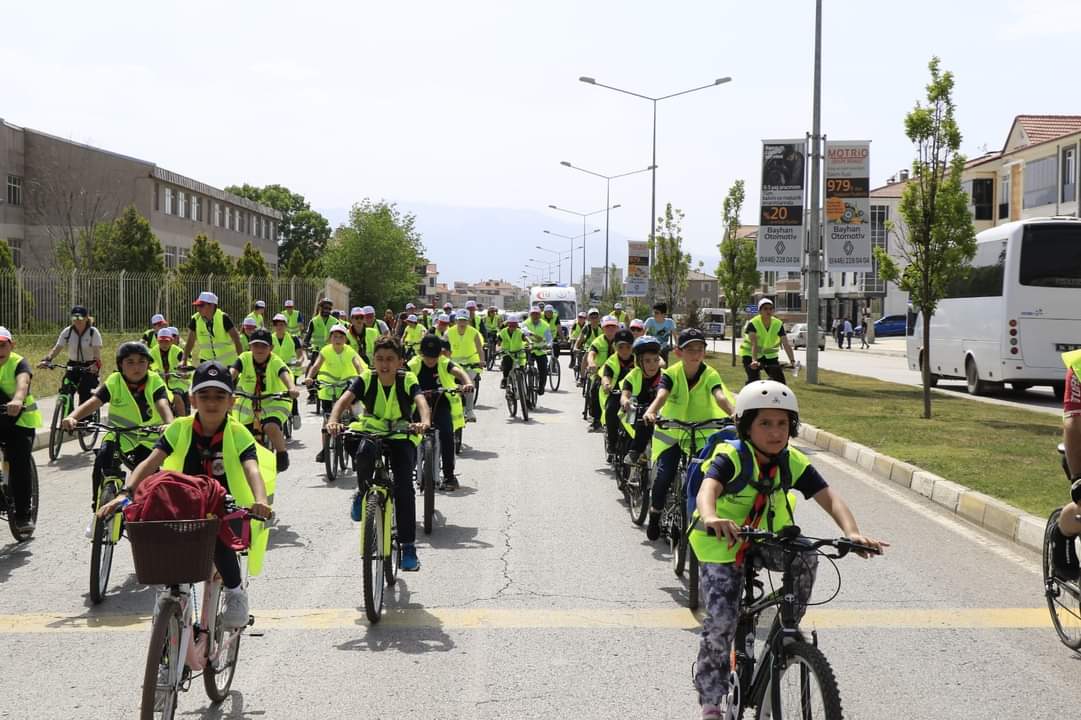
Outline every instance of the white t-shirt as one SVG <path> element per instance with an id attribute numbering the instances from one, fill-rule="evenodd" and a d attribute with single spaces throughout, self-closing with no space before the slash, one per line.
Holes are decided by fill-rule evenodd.
<path id="1" fill-rule="evenodd" d="M 65 347 L 69 361 L 78 362 L 88 362 L 93 361 L 95 357 L 94 348 L 101 348 L 103 344 L 102 336 L 96 327 L 90 326 L 80 336 L 72 326 L 67 326 L 58 337 L 57 344 Z"/>

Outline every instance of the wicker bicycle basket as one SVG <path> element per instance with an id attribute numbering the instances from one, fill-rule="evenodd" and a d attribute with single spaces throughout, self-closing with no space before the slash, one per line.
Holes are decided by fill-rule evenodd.
<path id="1" fill-rule="evenodd" d="M 141 583 L 151 585 L 171 585 L 205 581 L 209 578 L 213 568 L 213 556 L 220 523 L 218 518 L 202 520 L 126 522 L 127 533 L 131 543 L 137 580 Z"/>

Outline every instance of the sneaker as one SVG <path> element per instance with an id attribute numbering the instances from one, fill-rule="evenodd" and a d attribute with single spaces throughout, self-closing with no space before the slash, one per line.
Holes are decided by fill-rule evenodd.
<path id="1" fill-rule="evenodd" d="M 603 430 L 602 425 L 598 422 L 594 421 L 590 428 L 590 432 L 602 432 Z"/>
<path id="2" fill-rule="evenodd" d="M 650 509 L 648 517 L 648 523 L 646 531 L 646 536 L 648 540 L 655 541 L 659 539 L 660 535 L 660 512 Z"/>
<path id="3" fill-rule="evenodd" d="M 723 717 L 720 707 L 712 705 L 701 705 L 701 716 L 702 720 L 721 720 Z"/>
<path id="4" fill-rule="evenodd" d="M 302 426 L 302 417 L 298 414 L 292 416 L 291 420 L 293 429 L 298 431 Z"/>
<path id="5" fill-rule="evenodd" d="M 84 531 L 84 536 L 89 539 L 93 539 L 96 518 L 92 516 L 86 527 Z"/>
<path id="6" fill-rule="evenodd" d="M 351 505 L 350 516 L 354 522 L 360 522 L 362 514 L 363 496 L 359 491 L 354 494 Z"/>
<path id="7" fill-rule="evenodd" d="M 504 377 L 500 382 L 500 389 L 506 389 L 507 385 L 507 381 Z"/>
<path id="8" fill-rule="evenodd" d="M 281 473 L 288 469 L 289 465 L 289 457 L 286 451 L 276 452 L 276 466 L 277 472 Z"/>
<path id="9" fill-rule="evenodd" d="M 470 416 L 465 417 L 465 422 L 469 423 L 473 423 L 477 422 L 477 417 L 474 415 Z"/>
<path id="10" fill-rule="evenodd" d="M 624 458 L 624 463 L 627 465 L 634 465 L 638 463 L 641 453 L 637 451 L 632 450 L 627 453 Z"/>
<path id="11" fill-rule="evenodd" d="M 608 464 L 612 464 L 615 460 L 615 454 L 611 453 L 607 453 L 606 458 L 606 463 Z"/>
<path id="12" fill-rule="evenodd" d="M 405 544 L 403 547 L 403 553 L 400 568 L 403 571 L 411 572 L 419 570 L 420 564 L 414 544 Z"/>
<path id="13" fill-rule="evenodd" d="M 16 519 L 16 529 L 19 535 L 28 536 L 32 534 L 36 527 L 35 523 L 31 518 Z"/>
<path id="14" fill-rule="evenodd" d="M 1052 530 L 1051 543 L 1052 562 L 1055 576 L 1060 579 L 1070 581 L 1077 581 L 1081 575 L 1081 565 L 1076 554 L 1074 538 L 1067 538 L 1057 526 Z"/>
<path id="15" fill-rule="evenodd" d="M 222 622 L 225 628 L 240 628 L 246 626 L 249 620 L 249 605 L 247 593 L 242 589 L 236 590 L 224 589 L 224 607 L 222 613 Z"/>
<path id="16" fill-rule="evenodd" d="M 441 487 L 441 489 L 448 492 L 452 492 L 458 490 L 460 486 L 458 481 L 455 476 L 449 475 L 444 477 Z"/>
<path id="17" fill-rule="evenodd" d="M 315 458 L 315 462 L 319 463 L 323 463 L 325 458 L 324 450 L 320 450 L 317 454 Z"/>

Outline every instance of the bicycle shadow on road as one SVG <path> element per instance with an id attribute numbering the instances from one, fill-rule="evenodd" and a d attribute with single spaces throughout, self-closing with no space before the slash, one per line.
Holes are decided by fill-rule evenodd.
<path id="1" fill-rule="evenodd" d="M 208 705 L 198 709 L 179 711 L 178 716 L 192 716 L 202 718 L 206 720 L 238 720 L 244 718 L 266 717 L 267 710 L 251 710 L 245 709 L 245 701 L 244 696 L 239 690 L 231 690 L 225 701 L 217 705 Z"/>
<path id="2" fill-rule="evenodd" d="M 308 544 L 301 540 L 301 536 L 292 530 L 290 525 L 282 524 L 274 524 L 269 528 L 268 543 L 268 548 L 275 548 L 296 547 L 303 548 Z"/>
<path id="3" fill-rule="evenodd" d="M 445 524 L 434 527 L 432 535 L 422 536 L 428 546 L 434 549 L 490 549 L 494 545 L 476 538 L 480 528 Z"/>
<path id="4" fill-rule="evenodd" d="M 92 452 L 82 452 L 81 450 L 76 454 L 72 454 L 62 455 L 55 460 L 47 463 L 44 467 L 51 470 L 69 471 L 83 469 L 92 469 L 95 457 Z"/>
<path id="5" fill-rule="evenodd" d="M 15 543 L 17 542 L 9 542 L 0 549 L 0 583 L 5 582 L 13 571 L 29 563 L 33 553 L 30 546 L 27 542 Z"/>
<path id="6" fill-rule="evenodd" d="M 472 448 L 468 445 L 464 445 L 462 451 L 458 457 L 462 459 L 471 459 L 480 460 L 500 457 L 498 452 L 491 451 L 480 450 Z"/>
<path id="7" fill-rule="evenodd" d="M 409 603 L 410 591 L 400 575 L 398 581 L 393 588 L 388 588 L 384 603 L 384 610 L 380 623 L 373 625 L 368 622 L 362 607 L 357 609 L 359 616 L 355 624 L 366 631 L 364 636 L 334 646 L 337 650 L 354 651 L 383 652 L 390 650 L 406 654 L 424 654 L 434 652 L 449 652 L 457 646 L 444 629 L 439 618 L 428 612 L 418 603 Z"/>
<path id="8" fill-rule="evenodd" d="M 99 618 L 122 611 L 140 613 L 148 612 L 153 606 L 152 598 L 157 594 L 159 588 L 139 583 L 134 573 L 129 573 L 118 586 L 115 581 L 111 582 L 104 601 L 96 606 L 90 599 L 89 591 L 83 593 L 84 605 L 88 610 L 89 614 L 84 617 Z"/>

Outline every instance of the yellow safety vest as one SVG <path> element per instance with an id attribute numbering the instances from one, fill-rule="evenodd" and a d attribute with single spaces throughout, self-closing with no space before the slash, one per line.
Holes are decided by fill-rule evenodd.
<path id="1" fill-rule="evenodd" d="M 13 398 L 16 391 L 16 368 L 23 359 L 22 355 L 12 352 L 6 361 L 0 367 L 0 392 L 9 398 Z M 15 426 L 33 429 L 43 427 L 43 421 L 35 399 L 29 391 L 24 400 L 23 410 L 15 422 Z"/>
<path id="2" fill-rule="evenodd" d="M 300 312 L 294 309 L 292 310 L 286 310 L 282 313 L 286 319 L 286 329 L 289 334 L 296 335 L 300 332 Z"/>
<path id="3" fill-rule="evenodd" d="M 407 396 L 418 383 L 415 373 L 405 371 L 404 378 L 396 379 L 394 384 L 388 389 L 383 387 L 376 373 L 369 369 L 360 375 L 364 390 L 357 399 L 363 403 L 364 415 L 350 425 L 350 429 L 361 431 L 381 433 L 389 431 L 393 425 L 401 421 L 409 421 L 412 416 L 414 408 L 412 403 L 403 409 L 398 399 L 398 383 L 402 382 Z M 370 408 L 363 402 L 371 383 L 375 383 L 375 394 L 374 407 Z M 419 445 L 420 436 L 395 433 L 389 436 L 390 439 L 408 439 L 415 445 Z"/>
<path id="4" fill-rule="evenodd" d="M 190 379 L 175 377 L 164 378 L 162 374 L 166 372 L 163 360 L 168 360 L 168 372 L 176 372 L 178 366 L 182 364 L 182 350 L 176 345 L 170 344 L 166 357 L 162 356 L 160 346 L 155 343 L 149 347 L 152 360 L 150 369 L 159 375 L 165 382 L 167 388 L 170 392 L 170 402 L 172 398 L 172 391 L 186 392 L 190 385 Z"/>
<path id="5" fill-rule="evenodd" d="M 317 352 L 329 343 L 329 331 L 333 326 L 338 324 L 338 320 L 329 314 L 325 318 L 320 314 L 318 314 L 311 319 L 312 328 L 311 345 Z"/>
<path id="6" fill-rule="evenodd" d="M 418 352 L 420 343 L 425 334 L 427 334 L 427 329 L 419 323 L 405 328 L 403 335 L 403 344 L 414 352 Z"/>
<path id="7" fill-rule="evenodd" d="M 453 430 L 464 428 L 465 424 L 463 400 L 460 394 L 455 394 L 442 397 L 438 402 L 448 402 L 451 412 Z M 457 387 L 457 379 L 449 370 L 450 359 L 440 356 L 436 366 L 438 379 L 441 387 L 448 389 L 453 389 Z M 408 368 L 413 374 L 418 376 L 423 365 L 423 360 L 420 356 L 416 356 L 407 363 Z"/>
<path id="8" fill-rule="evenodd" d="M 728 442 L 721 442 L 706 463 L 707 468 L 719 454 L 727 455 L 734 466 L 734 474 L 723 483 L 734 490 L 720 493 L 716 505 L 717 516 L 742 525 L 751 515 L 758 492 L 753 483 L 747 482 L 740 487 L 735 481 L 741 477 L 742 463 L 738 447 Z M 732 564 L 746 541 L 730 546 L 726 538 L 709 535 L 700 521 L 697 509 L 692 516 L 688 539 L 699 561 L 705 563 Z M 781 481 L 781 473 L 778 469 L 773 479 L 766 506 L 754 527 L 767 529 L 774 532 L 793 524 L 792 509 L 795 505 L 795 494 L 790 491 L 786 494 Z M 796 482 L 810 465 L 808 458 L 796 448 L 789 446 L 786 452 L 791 482 Z M 748 443 L 740 445 L 748 450 L 753 465 L 751 469 L 752 478 L 760 478 L 760 469 L 753 447 Z"/>
<path id="9" fill-rule="evenodd" d="M 520 329 L 516 329 L 512 331 L 506 326 L 498 333 L 498 341 L 503 351 L 509 354 L 515 355 L 515 361 L 520 365 L 525 365 L 525 342 L 524 335 Z"/>
<path id="10" fill-rule="evenodd" d="M 709 388 L 720 385 L 726 397 L 732 398 L 719 374 L 713 367 L 705 365 L 702 374 L 692 390 L 689 386 L 688 380 L 682 362 L 678 362 L 662 372 L 671 379 L 673 386 L 661 411 L 661 417 L 688 422 L 698 422 L 711 419 L 720 419 L 726 417 L 725 411 L 718 405 Z M 689 453 L 690 432 L 676 428 L 658 428 L 654 430 L 651 446 L 651 459 L 655 462 L 662 452 L 678 442 L 684 453 Z M 703 445 L 706 438 L 717 430 L 700 430 L 695 433 L 699 449 Z"/>
<path id="11" fill-rule="evenodd" d="M 255 500 L 239 459 L 240 453 L 255 444 L 260 474 L 268 497 L 273 497 L 276 484 L 276 458 L 273 452 L 256 443 L 250 432 L 242 424 L 228 416 L 223 433 L 222 453 L 228 490 L 238 506 L 249 509 Z M 162 469 L 183 473 L 185 460 L 192 442 L 193 425 L 196 415 L 178 418 L 165 429 L 164 436 L 173 452 L 162 462 Z M 251 524 L 251 543 L 248 556 L 248 571 L 250 575 L 260 575 L 267 546 L 268 531 L 264 524 L 256 521 Z"/>
<path id="12" fill-rule="evenodd" d="M 759 356 L 768 359 L 774 359 L 779 356 L 780 344 L 780 332 L 783 328 L 783 322 L 774 315 L 768 330 L 765 326 L 760 315 L 755 315 L 750 322 L 755 331 L 758 348 Z M 749 335 L 745 333 L 739 350 L 740 356 L 751 356 L 751 343 Z"/>
<path id="13" fill-rule="evenodd" d="M 532 353 L 536 356 L 544 355 L 548 352 L 544 344 L 546 342 L 545 335 L 551 332 L 549 324 L 542 319 L 540 319 L 534 323 L 531 318 L 525 320 L 522 324 L 524 330 L 535 337 L 540 342 L 533 345 Z"/>
<path id="14" fill-rule="evenodd" d="M 195 355 L 197 360 L 196 365 L 213 360 L 218 362 L 227 367 L 231 366 L 238 358 L 232 338 L 224 327 L 224 321 L 225 313 L 217 308 L 213 316 L 212 325 L 213 331 L 208 330 L 207 323 L 200 313 L 196 313 L 191 317 L 195 322 L 197 339 Z"/>
<path id="15" fill-rule="evenodd" d="M 276 333 L 272 333 L 272 341 L 271 345 L 273 354 L 280 358 L 286 364 L 296 359 L 296 338 L 287 332 L 285 337 L 281 339 L 277 337 Z M 302 371 L 299 365 L 289 366 L 290 371 L 294 378 L 299 377 Z"/>
<path id="16" fill-rule="evenodd" d="M 600 407 L 602 408 L 601 419 L 601 424 L 606 427 L 607 419 L 607 412 L 603 411 L 608 399 L 610 395 L 619 396 L 621 391 L 619 390 L 622 380 L 620 376 L 621 370 L 619 358 L 617 353 L 613 353 L 606 361 L 600 369 L 602 375 L 605 366 L 611 368 L 613 373 L 613 390 L 611 394 L 604 390 L 603 384 L 598 386 Z"/>
<path id="17" fill-rule="evenodd" d="M 464 366 L 479 365 L 480 358 L 476 345 L 480 335 L 475 327 L 467 326 L 464 333 L 459 333 L 457 326 L 448 329 L 445 336 L 451 344 L 451 358 L 454 362 Z"/>
<path id="18" fill-rule="evenodd" d="M 157 426 L 164 423 L 155 405 L 153 397 L 159 388 L 164 388 L 165 384 L 159 374 L 148 371 L 144 384 L 144 397 L 150 411 L 149 419 L 143 419 L 135 399 L 122 374 L 118 371 L 110 374 L 104 384 L 110 395 L 108 419 L 110 424 L 126 428 Z M 149 448 L 155 444 L 156 438 L 120 434 L 119 447 L 124 452 L 129 452 L 137 446 L 142 445 Z M 116 434 L 110 432 L 104 439 L 116 442 Z"/>
<path id="19" fill-rule="evenodd" d="M 288 370 L 281 358 L 271 352 L 264 368 L 263 387 L 261 394 L 286 392 L 287 388 L 280 376 L 281 370 Z M 239 358 L 242 368 L 237 378 L 237 389 L 254 395 L 257 382 L 257 371 L 252 351 L 245 351 Z M 261 402 L 263 417 L 274 417 L 283 423 L 289 419 L 292 408 L 292 400 L 287 398 L 279 400 L 265 400 Z M 232 412 L 241 424 L 248 425 L 254 422 L 253 400 L 237 396 Z"/>
<path id="20" fill-rule="evenodd" d="M 486 315 L 483 318 L 483 325 L 486 332 L 491 334 L 498 333 L 501 327 L 501 320 L 497 313 L 496 315 L 492 316 Z"/>
<path id="21" fill-rule="evenodd" d="M 614 344 L 608 340 L 603 333 L 593 339 L 589 347 L 596 352 L 596 356 L 595 360 L 598 368 L 602 367 L 610 355 L 614 350 Z"/>
<path id="22" fill-rule="evenodd" d="M 323 360 L 317 376 L 320 381 L 333 383 L 357 377 L 358 373 L 352 361 L 359 354 L 347 344 L 343 348 L 341 353 L 336 352 L 333 345 L 327 345 L 319 352 Z M 338 388 L 320 387 L 318 393 L 319 400 L 336 400 L 346 388 L 342 387 Z M 361 368 L 367 367 L 361 358 Z"/>
<path id="23" fill-rule="evenodd" d="M 1081 382 L 1081 349 L 1076 349 L 1078 350 L 1069 351 L 1062 354 L 1062 359 L 1065 366 L 1073 371 L 1074 376 Z"/>

